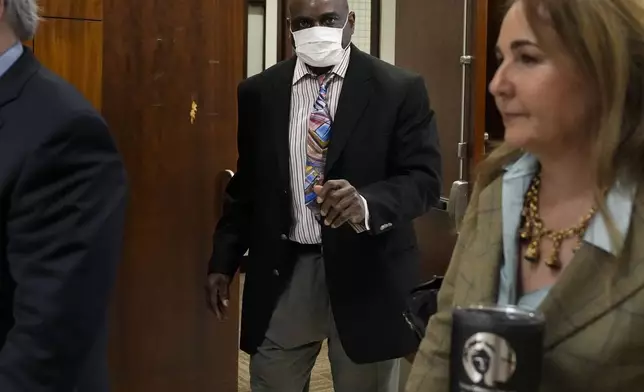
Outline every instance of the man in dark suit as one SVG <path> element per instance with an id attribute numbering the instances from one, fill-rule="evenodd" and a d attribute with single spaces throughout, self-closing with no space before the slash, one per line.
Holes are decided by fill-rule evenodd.
<path id="1" fill-rule="evenodd" d="M 123 164 L 103 119 L 73 87 L 41 66 L 28 48 L 19 43 L 32 38 L 37 25 L 37 5 L 35 0 L 0 0 L 0 392 L 100 392 L 108 390 L 106 359 L 106 315 L 108 300 L 121 250 L 126 186 Z"/>
<path id="2" fill-rule="evenodd" d="M 418 342 L 403 316 L 406 296 L 419 277 L 419 256 L 412 221 L 439 201 L 441 164 L 435 121 L 422 78 L 369 56 L 350 44 L 356 18 L 345 0 L 292 0 L 289 5 L 291 29 L 297 56 L 239 84 L 238 170 L 227 188 L 224 212 L 216 228 L 207 284 L 210 308 L 222 319 L 228 306 L 228 287 L 243 254 L 249 249 L 243 301 L 241 348 L 251 354 L 251 386 L 253 391 L 301 392 L 306 385 L 322 341 L 327 339 L 336 392 L 398 391 L 399 358 L 416 351 Z"/>

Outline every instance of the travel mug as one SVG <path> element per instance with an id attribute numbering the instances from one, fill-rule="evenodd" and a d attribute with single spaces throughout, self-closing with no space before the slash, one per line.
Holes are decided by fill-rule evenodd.
<path id="1" fill-rule="evenodd" d="M 450 365 L 450 392 L 538 392 L 542 371 L 543 345 L 545 324 L 543 316 L 538 313 L 512 306 L 478 305 L 453 310 L 453 320 Z"/>

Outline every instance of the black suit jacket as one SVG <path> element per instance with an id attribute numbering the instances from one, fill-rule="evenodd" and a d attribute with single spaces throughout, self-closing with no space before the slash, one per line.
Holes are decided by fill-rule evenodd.
<path id="1" fill-rule="evenodd" d="M 106 311 L 117 263 L 120 258 L 126 189 L 123 165 L 104 121 L 86 100 L 70 85 L 41 66 L 26 47 L 24 54 L 0 79 L 0 392 L 101 392 L 107 390 L 105 339 Z"/>
<path id="2" fill-rule="evenodd" d="M 439 201 L 441 164 L 437 131 L 422 78 L 370 56 L 353 47 L 334 121 L 326 165 L 325 179 L 346 179 L 366 198 L 370 214 L 370 232 L 358 234 L 348 225 L 335 229 L 322 227 L 322 239 L 328 289 L 338 331 L 346 353 L 357 363 L 374 362 L 402 356 L 415 351 L 419 342 L 404 319 L 405 299 L 419 277 L 419 256 L 412 221 Z M 289 158 L 289 123 L 292 80 L 296 59 L 290 59 L 242 82 L 238 88 L 239 112 L 238 144 L 239 156 L 237 172 L 227 189 L 224 211 L 214 235 L 214 249 L 210 264 L 210 272 L 220 272 L 233 276 L 238 269 L 241 256 L 249 249 L 242 314 L 241 349 L 253 354 L 263 339 L 278 298 L 290 279 L 294 258 L 289 255 L 286 237 L 293 222 L 290 201 Z"/>

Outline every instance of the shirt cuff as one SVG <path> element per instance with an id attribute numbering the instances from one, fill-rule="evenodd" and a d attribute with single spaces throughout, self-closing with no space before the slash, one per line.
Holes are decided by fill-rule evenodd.
<path id="1" fill-rule="evenodd" d="M 361 233 L 370 230 L 369 221 L 369 213 L 368 204 L 365 198 L 361 195 L 360 194 L 360 198 L 362 202 L 365 214 L 365 218 L 363 223 L 357 224 L 350 222 L 348 222 L 349 224 L 357 233 Z"/>
<path id="2" fill-rule="evenodd" d="M 369 217 L 370 219 L 368 204 L 365 198 L 361 195 L 360 196 L 360 197 L 362 201 L 365 213 L 365 218 L 364 225 L 367 231 L 371 230 L 370 229 L 369 222 Z"/>

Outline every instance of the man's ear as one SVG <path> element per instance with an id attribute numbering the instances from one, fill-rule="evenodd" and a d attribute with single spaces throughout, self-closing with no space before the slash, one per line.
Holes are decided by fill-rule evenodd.
<path id="1" fill-rule="evenodd" d="M 293 48 L 295 48 L 296 47 L 294 37 L 292 32 L 291 23 L 291 19 L 287 17 L 286 20 L 286 26 L 288 30 L 288 37 L 290 41 Z"/>
<path id="2" fill-rule="evenodd" d="M 351 11 L 348 16 L 348 22 L 351 28 L 352 33 L 356 32 L 355 31 L 355 13 L 352 11 Z"/>

